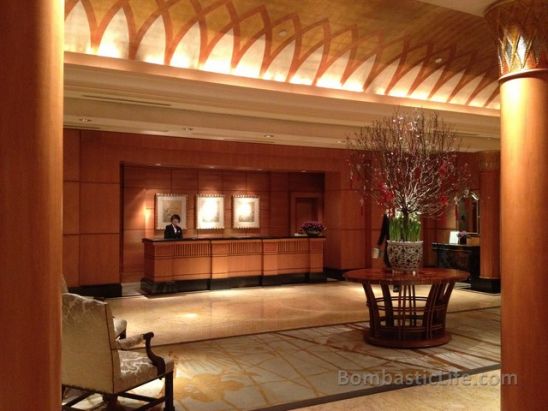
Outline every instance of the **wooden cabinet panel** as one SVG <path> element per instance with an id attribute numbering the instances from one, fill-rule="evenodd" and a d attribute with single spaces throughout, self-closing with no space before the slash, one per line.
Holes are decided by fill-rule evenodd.
<path id="1" fill-rule="evenodd" d="M 287 231 L 289 228 L 289 200 L 287 192 L 271 192 L 270 207 L 270 221 L 272 227 L 285 227 Z"/>
<path id="2" fill-rule="evenodd" d="M 124 187 L 133 187 L 146 188 L 155 187 L 166 190 L 170 190 L 171 186 L 171 171 L 169 168 L 157 167 L 144 167 L 128 166 L 124 168 Z"/>
<path id="3" fill-rule="evenodd" d="M 149 226 L 154 227 L 154 199 L 149 203 L 147 196 L 149 194 L 145 188 L 129 187 L 125 187 L 123 194 L 123 219 L 124 217 L 123 225 L 125 230 L 133 230 L 137 229 L 144 230 Z M 150 195 L 155 196 L 151 192 Z"/>
<path id="4" fill-rule="evenodd" d="M 79 234 L 80 194 L 80 186 L 78 182 L 64 182 L 63 187 L 64 188 L 63 195 L 63 234 Z"/>
<path id="5" fill-rule="evenodd" d="M 80 191 L 80 231 L 82 234 L 93 233 L 118 233 L 120 229 L 120 184 L 82 183 Z"/>
<path id="6" fill-rule="evenodd" d="M 364 231 L 358 229 L 356 230 L 341 230 L 341 237 L 340 241 L 341 253 L 341 258 L 344 264 L 344 269 L 353 269 L 366 267 L 371 254 L 371 248 L 366 246 L 365 235 Z"/>
<path id="7" fill-rule="evenodd" d="M 79 266 L 79 235 L 63 235 L 63 274 L 66 280 L 67 286 L 71 287 L 80 285 Z"/>
<path id="8" fill-rule="evenodd" d="M 177 192 L 185 193 L 189 191 L 194 192 L 198 192 L 198 170 L 194 169 L 172 169 L 172 191 Z"/>
<path id="9" fill-rule="evenodd" d="M 246 173 L 242 172 L 234 171 L 223 171 L 222 176 L 222 187 L 223 191 L 231 191 L 236 193 L 234 194 L 245 194 L 246 190 Z"/>
<path id="10" fill-rule="evenodd" d="M 315 192 L 323 192 L 324 188 L 324 179 L 323 174 L 319 173 L 306 173 L 303 172 L 299 173 L 289 173 L 289 190 L 302 192 L 306 191 Z"/>
<path id="11" fill-rule="evenodd" d="M 200 170 L 198 173 L 198 189 L 200 193 L 221 193 L 223 184 L 222 175 L 221 171 Z"/>
<path id="12" fill-rule="evenodd" d="M 365 209 L 362 209 L 360 201 L 360 194 L 356 191 L 345 190 L 340 192 L 341 196 L 340 210 L 341 214 L 341 224 L 340 228 L 345 229 L 365 229 Z"/>
<path id="13" fill-rule="evenodd" d="M 63 173 L 65 181 L 78 181 L 80 178 L 80 131 L 73 129 L 65 129 L 63 137 Z"/>
<path id="14" fill-rule="evenodd" d="M 122 255 L 122 281 L 126 280 L 125 279 L 124 273 L 144 272 L 144 250 L 142 240 L 145 236 L 145 230 L 138 230 L 125 230 L 123 234 L 124 237 Z"/>
<path id="15" fill-rule="evenodd" d="M 341 254 L 340 243 L 341 233 L 340 229 L 336 229 L 329 228 L 326 234 L 326 243 L 324 259 L 324 266 L 331 268 L 339 268 L 341 265 Z"/>
<path id="16" fill-rule="evenodd" d="M 103 143 L 101 138 L 98 138 L 97 134 L 87 131 L 81 131 L 80 148 L 80 181 L 89 182 L 120 183 L 120 148 L 114 147 Z"/>
<path id="17" fill-rule="evenodd" d="M 270 191 L 287 191 L 289 190 L 289 186 L 288 173 L 282 173 L 276 172 L 270 174 Z"/>
<path id="18" fill-rule="evenodd" d="M 258 173 L 248 172 L 246 178 L 246 189 L 250 194 L 254 194 L 258 192 L 267 192 L 270 187 L 269 173 Z"/>
<path id="19" fill-rule="evenodd" d="M 120 254 L 119 245 L 119 234 L 87 234 L 80 236 L 80 285 L 111 284 L 120 283 L 119 264 L 119 258 Z"/>

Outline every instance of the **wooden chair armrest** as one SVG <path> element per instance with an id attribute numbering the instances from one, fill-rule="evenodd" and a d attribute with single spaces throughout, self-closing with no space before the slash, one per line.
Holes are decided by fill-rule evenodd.
<path id="1" fill-rule="evenodd" d="M 159 376 L 165 374 L 166 368 L 165 362 L 163 358 L 154 354 L 151 348 L 151 340 L 154 336 L 154 332 L 150 332 L 142 335 L 145 341 L 146 354 L 155 367 L 157 368 Z"/>

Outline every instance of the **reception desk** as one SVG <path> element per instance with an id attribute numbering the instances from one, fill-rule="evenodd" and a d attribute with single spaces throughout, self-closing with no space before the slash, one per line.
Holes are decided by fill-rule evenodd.
<path id="1" fill-rule="evenodd" d="M 324 238 L 304 237 L 263 238 L 253 237 L 239 237 L 235 238 L 192 238 L 180 240 L 143 239 L 144 249 L 144 277 L 141 282 L 141 287 L 144 292 L 152 294 L 229 288 L 247 286 L 273 285 L 300 282 L 312 282 L 325 281 L 323 266 L 323 258 Z"/>

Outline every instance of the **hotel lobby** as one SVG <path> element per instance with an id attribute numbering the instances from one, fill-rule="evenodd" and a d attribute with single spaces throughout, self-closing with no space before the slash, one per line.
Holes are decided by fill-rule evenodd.
<path id="1" fill-rule="evenodd" d="M 269 0 L 35 0 L 5 4 L 0 17 L 1 86 L 5 91 L 0 99 L 0 305 L 3 324 L 0 411 L 99 410 L 221 411 L 226 410 L 544 410 L 548 401 L 544 372 L 548 367 L 547 254 L 544 245 L 548 193 L 548 1 L 544 0 Z"/>

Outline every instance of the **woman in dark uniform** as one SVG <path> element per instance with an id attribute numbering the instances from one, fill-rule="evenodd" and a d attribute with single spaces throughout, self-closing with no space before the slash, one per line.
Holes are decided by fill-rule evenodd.
<path id="1" fill-rule="evenodd" d="M 383 216 L 383 218 L 380 235 L 377 244 L 379 248 L 383 245 L 383 260 L 386 268 L 390 269 L 391 265 L 388 257 L 387 246 L 387 241 L 390 240 L 389 235 L 389 230 L 390 220 L 386 212 Z M 394 292 L 399 292 L 400 287 L 394 284 L 393 289 Z"/>
<path id="2" fill-rule="evenodd" d="M 180 216 L 176 214 L 172 215 L 170 220 L 171 224 L 167 225 L 164 231 L 164 239 L 182 239 L 182 230 L 180 226 L 179 227 L 180 220 Z"/>
<path id="3" fill-rule="evenodd" d="M 391 268 L 391 266 L 388 258 L 387 249 L 387 241 L 390 240 L 389 235 L 389 226 L 390 222 L 388 217 L 386 213 L 383 216 L 382 224 L 379 238 L 377 244 L 379 248 L 383 247 L 383 260 L 386 268 Z"/>

